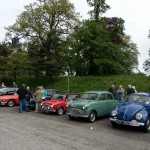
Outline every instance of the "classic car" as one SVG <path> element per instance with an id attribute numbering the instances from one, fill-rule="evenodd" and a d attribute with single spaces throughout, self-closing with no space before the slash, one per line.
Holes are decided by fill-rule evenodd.
<path id="1" fill-rule="evenodd" d="M 44 88 L 46 89 L 44 89 L 47 93 L 47 97 L 46 95 L 45 99 L 42 100 L 45 101 L 50 100 L 53 96 L 55 94 L 59 93 L 59 91 L 55 89 Z M 30 101 L 28 103 L 28 108 L 31 109 L 35 109 L 35 101 L 33 97 L 31 100 L 30 98 Z"/>
<path id="2" fill-rule="evenodd" d="M 131 94 L 126 98 L 124 103 L 123 103 L 118 107 L 116 108 L 112 111 L 109 119 L 110 119 L 112 125 L 115 127 L 121 124 L 124 125 L 140 127 L 144 132 L 149 132 L 150 130 L 150 116 L 149 118 L 150 112 L 150 93 L 144 93 L 140 92 L 142 93 L 135 93 Z"/>
<path id="3" fill-rule="evenodd" d="M 90 122 L 94 122 L 96 119 L 96 117 L 102 116 L 109 115 L 112 110 L 119 104 L 118 100 L 115 100 L 113 94 L 107 91 L 88 91 L 86 92 L 85 92 L 79 101 L 76 101 L 76 100 L 69 103 L 67 111 L 67 115 L 68 114 L 70 119 L 75 118 L 81 117 L 88 118 L 89 123 Z"/>
<path id="4" fill-rule="evenodd" d="M 10 107 L 15 106 L 13 105 L 18 105 L 19 103 L 19 99 L 17 94 L 13 94 L 15 95 L 6 95 L 0 96 L 0 105 L 6 105 Z"/>
<path id="5" fill-rule="evenodd" d="M 62 115 L 65 111 L 66 113 L 68 103 L 71 101 L 73 101 L 75 99 L 79 99 L 80 97 L 81 96 L 77 93 L 61 93 L 59 94 L 55 94 L 52 98 L 51 100 L 47 101 L 43 101 L 41 104 L 41 112 L 49 113 L 50 112 L 55 112 L 59 115 Z"/>
<path id="6" fill-rule="evenodd" d="M 4 88 L 0 88 L 0 95 L 12 95 L 16 93 L 18 89 L 18 88 L 11 87 L 8 87 Z"/>

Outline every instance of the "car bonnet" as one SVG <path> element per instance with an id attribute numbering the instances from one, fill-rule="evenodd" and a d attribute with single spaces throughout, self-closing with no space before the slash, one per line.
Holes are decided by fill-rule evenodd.
<path id="1" fill-rule="evenodd" d="M 121 105 L 118 109 L 118 119 L 122 120 L 126 120 L 127 121 L 132 119 L 132 118 L 136 113 L 144 108 L 143 106 L 136 104 L 131 104 L 133 103 L 129 104 L 125 104 Z"/>

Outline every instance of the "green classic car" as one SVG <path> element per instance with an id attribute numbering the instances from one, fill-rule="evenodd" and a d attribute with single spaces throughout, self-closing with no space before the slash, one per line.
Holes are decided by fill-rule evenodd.
<path id="1" fill-rule="evenodd" d="M 118 100 L 115 100 L 112 94 L 113 93 L 111 93 L 107 91 L 88 91 L 84 93 L 80 100 L 75 100 L 71 102 L 68 104 L 67 113 L 68 114 L 70 119 L 75 118 L 81 117 L 88 118 L 89 123 L 90 122 L 94 122 L 96 119 L 96 117 L 102 116 L 109 115 L 114 108 L 119 105 L 119 104 Z"/>

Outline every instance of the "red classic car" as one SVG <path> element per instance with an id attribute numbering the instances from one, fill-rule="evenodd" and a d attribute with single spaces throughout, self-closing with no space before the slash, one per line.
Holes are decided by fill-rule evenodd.
<path id="1" fill-rule="evenodd" d="M 52 98 L 51 100 L 47 101 L 43 101 L 41 104 L 41 112 L 49 113 L 50 112 L 55 112 L 59 115 L 61 115 L 65 112 L 67 111 L 67 106 L 69 102 L 75 99 L 79 99 L 80 98 L 80 94 L 74 93 L 65 93 L 61 94 L 55 94 Z"/>
<path id="2" fill-rule="evenodd" d="M 13 105 L 18 105 L 19 103 L 19 99 L 17 94 L 13 94 L 15 95 L 6 95 L 0 96 L 0 105 L 6 105 L 10 107 L 15 106 Z"/>

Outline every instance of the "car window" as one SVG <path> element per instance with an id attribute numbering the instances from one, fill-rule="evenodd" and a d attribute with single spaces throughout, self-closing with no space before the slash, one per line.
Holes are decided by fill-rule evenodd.
<path id="1" fill-rule="evenodd" d="M 68 101 L 70 101 L 74 99 L 78 99 L 80 97 L 77 95 L 68 95 L 67 100 Z"/>
<path id="2" fill-rule="evenodd" d="M 106 100 L 106 95 L 104 94 L 100 94 L 99 100 Z"/>
<path id="3" fill-rule="evenodd" d="M 106 94 L 107 100 L 114 100 L 113 96 L 110 94 Z"/>
<path id="4" fill-rule="evenodd" d="M 96 93 L 84 93 L 82 97 L 81 98 L 81 99 L 94 100 L 98 100 L 98 94 Z"/>

